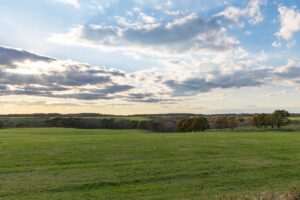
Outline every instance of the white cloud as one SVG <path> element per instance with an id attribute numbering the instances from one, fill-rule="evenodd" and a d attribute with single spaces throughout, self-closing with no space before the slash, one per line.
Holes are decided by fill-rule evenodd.
<path id="1" fill-rule="evenodd" d="M 144 22 L 150 24 L 152 24 L 156 22 L 155 18 L 151 16 L 147 15 L 144 13 L 140 13 L 141 18 L 143 21 Z"/>
<path id="2" fill-rule="evenodd" d="M 248 22 L 252 24 L 256 24 L 263 21 L 264 17 L 260 9 L 261 4 L 265 4 L 265 1 L 259 0 L 250 0 L 246 8 L 240 8 L 232 6 L 227 7 L 225 10 L 217 14 L 216 16 L 222 16 L 228 19 L 237 23 L 242 27 L 243 25 L 242 21 L 241 23 L 240 20 L 243 16 L 244 17 L 248 18 Z"/>
<path id="3" fill-rule="evenodd" d="M 58 2 L 68 5 L 72 6 L 77 9 L 80 9 L 81 5 L 80 7 L 80 3 L 79 0 L 56 0 L 54 1 Z"/>
<path id="4" fill-rule="evenodd" d="M 94 10 L 100 13 L 104 13 L 104 6 L 100 4 L 100 3 L 95 0 L 94 0 L 90 6 L 89 7 Z"/>
<path id="5" fill-rule="evenodd" d="M 137 20 L 140 21 L 140 24 L 152 24 L 156 22 L 156 19 L 153 17 L 144 13 L 145 12 L 142 12 L 140 8 L 136 7 L 133 8 L 133 14 L 134 12 L 137 16 Z"/>
<path id="6" fill-rule="evenodd" d="M 281 26 L 280 30 L 276 33 L 275 34 L 276 36 L 285 40 L 289 40 L 292 39 L 294 33 L 300 31 L 300 13 L 298 12 L 293 8 L 289 8 L 285 6 L 279 6 L 278 10 L 280 14 L 280 20 Z"/>
<path id="7" fill-rule="evenodd" d="M 272 44 L 273 47 L 278 48 L 282 46 L 281 42 L 276 40 L 276 42 L 275 40 Z"/>
<path id="8" fill-rule="evenodd" d="M 171 22 L 163 24 L 157 23 L 153 23 L 135 24 L 127 20 L 123 17 L 116 17 L 118 23 L 127 27 L 117 26 L 108 26 L 91 24 L 87 25 L 79 25 L 73 28 L 67 33 L 52 34 L 48 41 L 64 45 L 79 45 L 99 48 L 103 50 L 134 52 L 151 56 L 156 55 L 160 57 L 166 55 L 192 53 L 203 53 L 224 52 L 239 46 L 239 41 L 234 37 L 228 35 L 226 29 L 222 27 L 214 20 L 203 20 L 194 14 L 178 18 Z"/>
<path id="9" fill-rule="evenodd" d="M 133 11 L 127 11 L 127 16 L 130 16 L 130 18 L 127 18 L 123 16 L 115 16 L 115 18 L 118 24 L 125 26 L 132 27 L 140 26 L 144 26 L 148 24 L 150 25 L 152 24 L 156 24 L 156 18 L 145 13 L 141 11 L 141 9 L 137 7 L 135 7 L 131 10 Z"/>

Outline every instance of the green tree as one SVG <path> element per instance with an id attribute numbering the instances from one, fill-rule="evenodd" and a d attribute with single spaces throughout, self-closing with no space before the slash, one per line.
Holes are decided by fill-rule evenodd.
<path id="1" fill-rule="evenodd" d="M 283 110 L 277 110 L 273 112 L 272 116 L 274 124 L 277 128 L 281 128 L 281 127 L 289 124 L 290 122 L 288 118 L 290 115 L 291 114 L 287 111 Z"/>
<path id="2" fill-rule="evenodd" d="M 258 127 L 259 128 L 263 127 L 267 128 L 269 123 L 268 122 L 268 114 L 262 113 L 264 114 L 259 114 L 255 116 L 254 116 L 252 121 L 254 126 Z"/>
<path id="3" fill-rule="evenodd" d="M 199 131 L 203 132 L 203 131 L 208 129 L 209 127 L 209 123 L 207 119 L 203 117 L 194 117 L 193 119 L 192 117 L 192 122 L 190 127 L 190 131 L 197 131 L 195 132 Z"/>
<path id="4" fill-rule="evenodd" d="M 209 123 L 207 119 L 203 117 L 195 117 L 191 118 L 184 118 L 179 120 L 176 125 L 176 131 L 179 132 L 186 132 L 197 131 L 201 131 L 201 132 L 209 128 Z"/>
<path id="5" fill-rule="evenodd" d="M 186 119 L 183 124 L 182 127 L 183 131 L 186 132 L 192 131 L 191 127 L 193 120 L 192 118 L 186 118 Z"/>
<path id="6" fill-rule="evenodd" d="M 210 125 L 209 127 L 209 121 L 206 119 L 208 118 L 200 117 L 200 131 L 202 132 L 208 129 L 209 129 Z"/>
<path id="7" fill-rule="evenodd" d="M 289 124 L 290 122 L 288 118 L 290 115 L 288 111 L 282 110 L 277 110 L 270 114 L 259 114 L 253 117 L 253 125 L 259 128 L 261 127 L 265 127 L 265 128 L 269 127 L 269 126 L 273 128 L 276 126 L 277 128 L 281 128 L 281 127 Z"/>
<path id="8" fill-rule="evenodd" d="M 273 129 L 275 124 L 274 115 L 273 114 L 269 114 L 266 118 L 267 124 L 269 126 Z"/>
<path id="9" fill-rule="evenodd" d="M 183 127 L 184 121 L 185 123 L 186 118 L 181 118 L 183 119 L 178 120 L 176 124 L 176 130 L 177 132 L 181 132 L 184 131 Z"/>

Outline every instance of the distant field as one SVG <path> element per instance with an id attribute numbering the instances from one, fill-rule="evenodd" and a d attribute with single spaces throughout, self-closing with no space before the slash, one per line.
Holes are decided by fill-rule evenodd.
<path id="1" fill-rule="evenodd" d="M 149 133 L 136 130 L 87 130 L 73 129 L 7 129 L 0 130 L 0 199 L 6 200 L 19 199 L 33 200 L 52 199 L 70 199 L 74 200 L 85 199 L 212 199 L 219 195 L 231 193 L 253 193 L 267 189 L 278 191 L 282 191 L 293 185 L 300 185 L 300 132 L 227 133 L 183 133 L 169 134 Z"/>
<path id="2" fill-rule="evenodd" d="M 289 119 L 291 120 L 300 121 L 300 117 L 290 117 Z"/>

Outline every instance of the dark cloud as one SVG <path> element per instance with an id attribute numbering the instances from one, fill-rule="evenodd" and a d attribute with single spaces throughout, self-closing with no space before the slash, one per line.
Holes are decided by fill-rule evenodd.
<path id="1" fill-rule="evenodd" d="M 161 98 L 157 97 L 154 93 L 131 93 L 126 97 L 128 101 L 134 102 L 145 103 L 161 103 L 172 102 L 175 100 L 165 98 Z"/>
<path id="2" fill-rule="evenodd" d="M 262 70 L 244 71 L 239 71 L 233 72 L 229 74 L 217 75 L 213 80 L 207 80 L 203 78 L 194 78 L 188 79 L 182 82 L 178 82 L 174 80 L 169 80 L 164 83 L 173 90 L 173 94 L 176 96 L 192 95 L 200 93 L 208 92 L 214 89 L 221 88 L 223 89 L 232 88 L 253 87 L 263 85 L 264 79 L 268 77 L 272 73 L 267 69 Z"/>
<path id="3" fill-rule="evenodd" d="M 107 71 L 105 70 L 101 70 L 89 69 L 91 70 L 86 70 L 86 73 L 91 74 L 106 74 L 116 76 L 124 77 L 126 74 L 123 72 L 116 70 Z"/>
<path id="4" fill-rule="evenodd" d="M 135 87 L 128 85 L 120 85 L 114 84 L 116 85 L 112 85 L 107 87 L 103 89 L 99 89 L 89 90 L 92 92 L 103 94 L 113 94 L 126 91 L 133 89 Z"/>
<path id="5" fill-rule="evenodd" d="M 103 89 L 80 89 L 80 92 L 70 93 L 60 93 L 58 94 L 54 92 L 58 92 L 67 91 L 69 90 L 69 88 L 58 86 L 51 86 L 47 87 L 43 86 L 23 86 L 25 87 L 19 86 L 17 89 L 13 90 L 8 90 L 8 88 L 4 88 L 4 90 L 0 90 L 0 95 L 25 95 L 42 96 L 47 97 L 64 98 L 68 98 L 86 100 L 110 99 L 116 98 L 112 96 L 109 95 L 115 94 L 133 89 L 134 87 L 127 85 L 116 85 L 118 84 L 114 85 L 108 86 Z"/>
<path id="6" fill-rule="evenodd" d="M 66 94 L 56 95 L 50 94 L 52 95 L 48 95 L 48 97 L 63 98 L 77 99 L 80 100 L 100 100 L 115 99 L 112 97 L 110 97 L 105 94 L 99 93 L 101 94 L 97 93 L 82 92 L 80 93 L 76 93 Z"/>
<path id="7" fill-rule="evenodd" d="M 21 62 L 26 60 L 35 61 L 41 61 L 48 62 L 55 61 L 55 59 L 47 57 L 34 54 L 24 50 L 19 50 L 0 46 L 0 65 L 2 65 L 8 67 L 15 67 L 14 63 L 17 62 Z"/>
<path id="8" fill-rule="evenodd" d="M 152 93 L 133 93 L 129 94 L 129 97 L 133 99 L 140 100 L 146 99 L 147 98 L 152 97 L 155 95 Z"/>
<path id="9" fill-rule="evenodd" d="M 7 90 L 9 88 L 5 85 L 0 85 L 0 92 L 3 91 Z"/>
<path id="10" fill-rule="evenodd" d="M 283 78 L 288 79 L 299 79 L 300 81 L 300 64 L 299 66 L 295 65 L 290 66 L 286 67 L 283 71 L 279 72 L 276 72 L 276 75 Z"/>
<path id="11" fill-rule="evenodd" d="M 0 84 L 21 85 L 34 84 L 47 85 L 45 86 L 52 85 L 76 86 L 81 86 L 90 84 L 92 85 L 96 84 L 109 83 L 111 82 L 111 77 L 104 74 L 104 76 L 98 74 L 94 75 L 84 72 L 86 71 L 70 70 L 70 69 L 63 72 L 57 73 L 59 72 L 52 72 L 48 74 L 21 74 L 9 72 L 3 72 L 5 71 L 0 72 Z"/>

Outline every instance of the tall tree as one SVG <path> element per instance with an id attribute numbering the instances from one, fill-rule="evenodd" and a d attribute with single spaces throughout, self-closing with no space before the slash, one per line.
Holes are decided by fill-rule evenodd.
<path id="1" fill-rule="evenodd" d="M 203 132 L 203 131 L 208 129 L 209 127 L 209 123 L 207 119 L 203 117 L 194 117 L 193 119 L 192 117 L 192 122 L 190 128 L 191 131 L 197 131 L 195 132 L 199 131 Z"/>
<path id="2" fill-rule="evenodd" d="M 189 132 L 193 131 L 198 132 L 196 131 L 201 131 L 201 132 L 208 129 L 209 127 L 209 123 L 207 119 L 203 117 L 194 117 L 192 118 L 188 117 L 190 118 L 185 118 L 181 119 L 177 122 L 176 127 L 177 132 Z"/>
<path id="3" fill-rule="evenodd" d="M 181 132 L 185 131 L 184 128 L 184 124 L 187 119 L 185 118 L 180 119 L 178 122 L 177 120 L 176 129 L 177 132 Z"/>
<path id="4" fill-rule="evenodd" d="M 281 127 L 289 124 L 290 122 L 288 118 L 290 115 L 291 114 L 287 111 L 283 110 L 278 110 L 274 111 L 272 115 L 273 115 L 274 124 L 278 127 L 276 128 L 281 128 Z"/>

